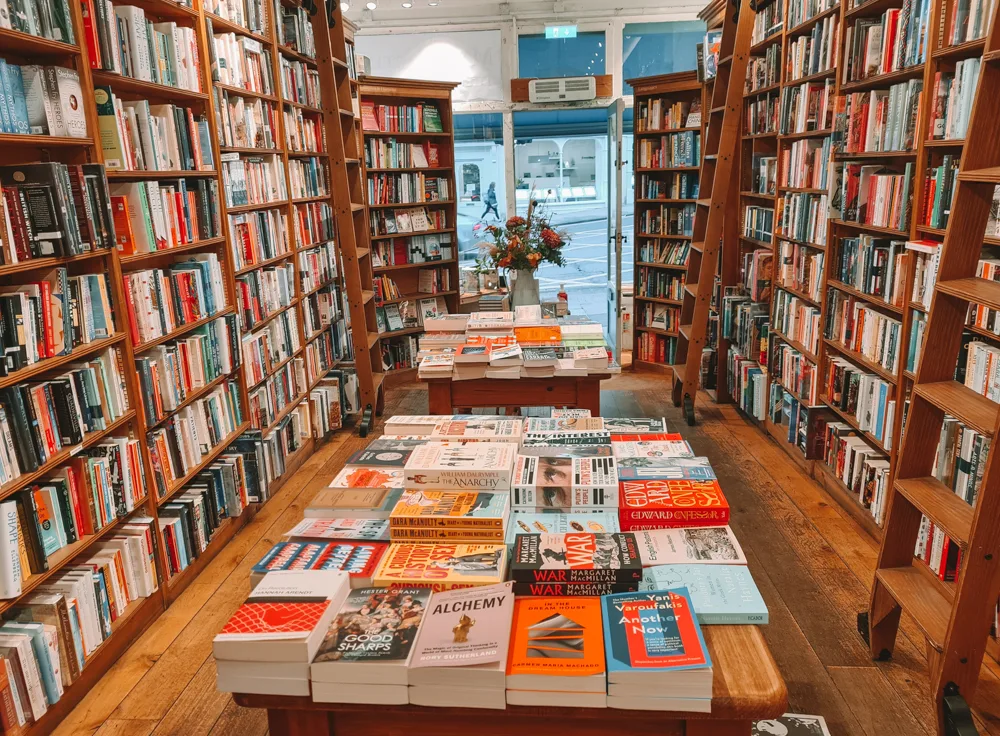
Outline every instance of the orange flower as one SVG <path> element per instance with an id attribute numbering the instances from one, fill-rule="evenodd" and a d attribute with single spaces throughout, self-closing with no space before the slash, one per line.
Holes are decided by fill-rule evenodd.
<path id="1" fill-rule="evenodd" d="M 533 268 L 537 267 L 542 258 L 541 253 L 531 253 L 527 255 L 527 259 Z"/>
<path id="2" fill-rule="evenodd" d="M 498 261 L 498 266 L 506 268 L 505 267 L 509 266 L 512 261 L 512 257 L 508 255 L 509 256 L 505 256 Z"/>

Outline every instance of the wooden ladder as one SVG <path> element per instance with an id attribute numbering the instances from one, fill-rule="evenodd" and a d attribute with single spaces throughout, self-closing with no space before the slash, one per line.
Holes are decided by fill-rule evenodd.
<path id="1" fill-rule="evenodd" d="M 677 349 L 673 366 L 673 404 L 683 407 L 688 425 L 694 425 L 694 400 L 698 390 L 701 358 L 706 341 L 710 305 L 715 285 L 715 275 L 727 206 L 735 207 L 738 203 L 730 198 L 730 181 L 737 175 L 736 162 L 742 116 L 742 101 L 756 10 L 748 0 L 739 3 L 729 0 L 725 12 L 717 73 L 711 94 L 699 179 L 699 191 L 685 287 L 683 291 Z"/>
<path id="2" fill-rule="evenodd" d="M 994 7 L 949 222 L 941 254 L 938 277 L 929 314 L 921 360 L 913 389 L 895 482 L 889 494 L 887 514 L 869 610 L 859 616 L 859 631 L 868 641 L 873 658 L 886 659 L 892 654 L 902 609 L 914 619 L 927 640 L 928 668 L 938 719 L 938 734 L 976 734 L 966 705 L 975 690 L 1000 587 L 1000 442 L 1000 406 L 954 379 L 969 304 L 981 304 L 1000 311 L 1000 283 L 975 277 L 995 187 L 1000 181 L 1000 137 L 996 128 L 1000 115 L 1000 29 Z M 975 508 L 931 475 L 942 424 L 945 413 L 993 440 Z M 961 568 L 955 583 L 942 583 L 914 553 L 923 515 L 961 548 Z"/>

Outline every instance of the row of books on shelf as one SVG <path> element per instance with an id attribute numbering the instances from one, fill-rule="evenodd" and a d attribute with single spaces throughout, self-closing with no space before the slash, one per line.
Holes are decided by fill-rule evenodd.
<path id="1" fill-rule="evenodd" d="M 215 448 L 233 433 L 243 422 L 238 385 L 233 381 L 227 381 L 214 389 L 205 396 L 190 403 L 165 420 L 160 426 L 147 434 L 147 442 L 153 478 L 159 499 L 164 498 L 177 482 L 188 474 Z"/>
<path id="2" fill-rule="evenodd" d="M 281 4 L 280 9 L 280 23 L 275 24 L 278 43 L 288 47 L 305 56 L 312 58 L 316 58 L 316 47 L 312 23 L 306 9 L 300 6 L 290 7 Z M 274 8 L 277 14 L 279 3 L 275 1 Z"/>
<path id="3" fill-rule="evenodd" d="M 363 130 L 367 133 L 422 132 L 431 133 L 443 133 L 442 119 L 438 107 L 432 103 L 402 104 L 393 105 L 379 104 L 369 100 L 363 100 L 361 104 Z"/>
<path id="4" fill-rule="evenodd" d="M 298 259 L 300 282 L 300 290 L 304 293 L 312 291 L 326 284 L 336 281 L 339 277 L 340 270 L 339 261 L 339 252 L 335 243 L 333 241 L 319 244 L 315 247 L 298 254 Z"/>
<path id="5" fill-rule="evenodd" d="M 727 390 L 739 408 L 752 417 L 762 421 L 766 417 L 767 407 L 767 375 L 757 361 L 747 358 L 734 346 L 730 346 L 727 355 Z"/>
<path id="6" fill-rule="evenodd" d="M 815 131 L 825 131 L 833 127 L 835 109 L 837 105 L 836 88 L 835 80 L 827 79 L 820 82 L 809 82 L 794 86 L 783 86 L 780 97 L 780 106 L 776 96 L 769 99 L 774 101 L 774 109 L 772 114 L 775 119 L 769 130 L 760 132 L 778 132 L 783 135 L 805 133 Z"/>
<path id="7" fill-rule="evenodd" d="M 637 165 L 642 168 L 698 167 L 701 162 L 701 136 L 699 132 L 686 131 L 666 134 L 657 139 L 645 138 L 639 140 L 637 148 Z"/>
<path id="8" fill-rule="evenodd" d="M 253 428 L 262 430 L 271 426 L 276 422 L 279 414 L 290 406 L 297 403 L 306 390 L 306 385 L 304 363 L 300 357 L 281 366 L 258 386 L 248 392 L 249 420 Z"/>
<path id="9" fill-rule="evenodd" d="M 13 264 L 38 258 L 74 256 L 100 249 L 111 249 L 116 243 L 116 225 L 104 166 L 97 164 L 68 165 L 51 162 L 6 166 L 0 167 L 0 182 L 4 223 L 0 230 L 3 264 Z"/>
<path id="10" fill-rule="evenodd" d="M 412 335 L 407 335 L 391 340 L 383 340 L 380 344 L 380 351 L 382 367 L 384 371 L 399 370 L 404 370 L 418 367 L 418 339 Z"/>
<path id="11" fill-rule="evenodd" d="M 745 237 L 769 243 L 772 238 L 774 230 L 774 216 L 775 212 L 773 207 L 765 207 L 754 205 L 748 205 L 744 207 L 742 228 L 742 232 Z"/>
<path id="12" fill-rule="evenodd" d="M 893 447 L 894 422 L 897 400 L 896 387 L 890 382 L 858 367 L 846 359 L 832 355 L 829 362 L 826 390 L 826 397 L 830 404 L 845 413 L 855 417 L 858 429 L 876 439 L 888 453 Z"/>
<path id="13" fill-rule="evenodd" d="M 766 365 L 767 347 L 769 328 L 769 310 L 767 304 L 752 301 L 749 297 L 741 293 L 739 287 L 725 287 L 722 301 L 720 334 L 731 342 L 741 354 L 756 362 Z"/>
<path id="14" fill-rule="evenodd" d="M 659 239 L 640 241 L 638 249 L 638 261 L 646 263 L 653 263 L 666 265 L 683 266 L 687 264 L 691 241 L 685 240 L 672 241 Z"/>
<path id="15" fill-rule="evenodd" d="M 450 233 L 416 236 L 395 238 L 391 240 L 374 243 L 372 251 L 372 264 L 374 268 L 439 261 L 448 261 L 454 258 L 454 244 Z"/>
<path id="16" fill-rule="evenodd" d="M 446 209 L 430 209 L 423 207 L 402 209 L 380 209 L 369 212 L 369 221 L 372 237 L 379 237 L 401 233 L 420 232 L 431 230 L 440 230 L 449 228 Z"/>
<path id="17" fill-rule="evenodd" d="M 818 138 L 811 138 L 795 141 L 780 152 L 781 164 L 780 170 L 781 174 L 780 185 L 784 187 L 807 189 L 827 190 L 828 186 L 831 156 L 833 144 L 831 135 Z"/>
<path id="18" fill-rule="evenodd" d="M 980 304 L 970 303 L 969 308 L 969 314 L 967 320 L 967 324 L 989 331 L 995 334 L 1000 334 L 1000 318 L 1000 312 L 990 307 Z M 976 277 L 989 281 L 1000 281 L 1000 259 L 992 258 L 980 258 L 977 268 Z"/>
<path id="19" fill-rule="evenodd" d="M 667 235 L 690 236 L 693 231 L 696 208 L 694 204 L 677 205 L 672 203 L 656 207 L 644 207 L 639 214 L 636 221 L 640 236 L 645 235 Z"/>
<path id="20" fill-rule="evenodd" d="M 207 118 L 203 113 L 196 118 L 192 109 L 170 104 L 152 104 L 147 100 L 125 100 L 115 95 L 110 86 L 97 86 L 94 93 L 97 109 L 101 143 L 105 164 L 108 170 L 135 171 L 208 171 L 215 168 L 211 145 L 211 136 Z"/>
<path id="21" fill-rule="evenodd" d="M 839 30 L 839 18 L 835 15 L 830 15 L 815 24 L 808 35 L 802 35 L 788 41 L 786 45 L 785 60 L 785 82 L 790 83 L 799 79 L 829 71 L 836 66 L 838 55 Z"/>
<path id="22" fill-rule="evenodd" d="M 925 174 L 923 193 L 923 202 L 921 210 L 921 224 L 927 227 L 942 229 L 947 228 L 954 195 L 957 188 L 957 180 L 959 168 L 959 163 L 951 154 L 947 154 L 942 157 L 942 161 L 940 165 L 928 168 Z"/>
<path id="23" fill-rule="evenodd" d="M 771 294 L 773 275 L 773 254 L 765 249 L 754 249 L 743 253 L 740 274 L 742 287 L 742 292 L 750 297 L 753 302 L 769 301 Z"/>
<path id="24" fill-rule="evenodd" d="M 744 100 L 745 109 L 744 114 L 744 135 L 763 135 L 774 134 L 778 132 L 779 113 L 779 95 L 775 90 L 766 94 Z"/>
<path id="25" fill-rule="evenodd" d="M 112 209 L 115 219 L 115 233 L 120 255 L 157 252 L 221 236 L 221 229 L 218 205 L 219 201 L 218 184 L 214 179 L 198 177 L 191 179 L 137 181 L 116 183 L 110 187 Z"/>
<path id="26" fill-rule="evenodd" d="M 285 262 L 283 264 L 250 271 L 238 277 L 235 282 L 236 306 L 241 317 L 243 329 L 249 331 L 274 314 L 290 306 L 295 297 L 295 271 L 293 263 Z"/>
<path id="27" fill-rule="evenodd" d="M 330 193 L 329 175 L 325 163 L 319 157 L 308 157 L 304 158 L 296 157 L 289 160 L 288 165 L 290 193 L 293 199 L 325 196 Z"/>
<path id="28" fill-rule="evenodd" d="M 344 320 L 344 296 L 338 286 L 334 284 L 329 284 L 303 298 L 301 306 L 303 317 L 303 329 L 308 340 L 319 331 L 333 324 Z"/>
<path id="29" fill-rule="evenodd" d="M 699 99 L 669 101 L 662 98 L 642 99 L 638 101 L 635 122 L 635 129 L 637 133 L 655 132 L 686 127 L 696 127 L 701 125 L 701 103 Z"/>
<path id="30" fill-rule="evenodd" d="M 956 45 L 984 37 L 989 29 L 989 21 L 993 13 L 993 4 L 988 0 L 959 0 L 951 5 L 949 13 L 941 29 L 944 41 L 940 46 Z"/>
<path id="31" fill-rule="evenodd" d="M 966 134 L 980 72 L 981 61 L 978 57 L 957 61 L 954 73 L 940 71 L 935 74 L 931 100 L 932 107 L 929 128 L 930 138 L 937 140 L 950 140 L 963 139 Z"/>
<path id="32" fill-rule="evenodd" d="M 274 149 L 278 146 L 277 126 L 278 122 L 274 104 L 261 99 L 247 96 L 225 89 L 212 86 L 212 92 L 218 136 L 218 142 L 221 147 L 232 147 Z"/>
<path id="33" fill-rule="evenodd" d="M 909 228 L 914 167 L 913 162 L 906 162 L 902 174 L 878 165 L 863 165 L 855 163 L 844 163 L 839 187 L 842 210 L 831 209 L 831 217 L 841 217 L 844 221 L 903 231 Z M 831 204 L 837 200 L 833 197 Z"/>
<path id="34" fill-rule="evenodd" d="M 834 278 L 874 298 L 901 308 L 905 300 L 904 280 L 906 275 L 904 265 L 906 250 L 904 241 L 863 234 L 856 237 L 841 237 L 836 251 L 838 258 L 831 274 Z"/>
<path id="35" fill-rule="evenodd" d="M 680 310 L 676 307 L 653 303 L 646 303 L 639 306 L 636 312 L 639 327 L 648 327 L 669 332 L 677 332 L 680 325 Z"/>
<path id="36" fill-rule="evenodd" d="M 129 409 L 119 348 L 110 348 L 90 359 L 69 365 L 66 372 L 34 382 L 19 384 L 0 390 L 0 435 L 0 483 L 6 484 L 25 474 L 34 472 L 51 461 L 64 450 L 78 446 L 90 435 L 107 429 L 124 416 Z"/>
<path id="37" fill-rule="evenodd" d="M 842 150 L 848 153 L 861 153 L 914 150 L 916 143 L 918 114 L 923 93 L 923 80 L 915 79 L 893 85 L 888 90 L 882 89 L 852 93 L 843 98 L 843 112 L 839 111 L 836 119 L 835 140 L 843 143 Z"/>
<path id="38" fill-rule="evenodd" d="M 123 276 L 131 336 L 135 345 L 164 336 L 185 325 L 216 314 L 227 306 L 221 264 L 216 253 L 196 254 L 184 261 L 162 268 L 129 272 Z"/>
<path id="39" fill-rule="evenodd" d="M 791 30 L 811 19 L 827 11 L 832 9 L 838 5 L 837 0 L 791 0 L 787 5 L 787 29 Z"/>
<path id="40" fill-rule="evenodd" d="M 783 16 L 784 8 L 778 4 L 774 4 L 761 9 L 754 17 L 754 25 L 751 37 L 751 44 L 756 45 L 776 37 L 785 27 Z"/>
<path id="41" fill-rule="evenodd" d="M 136 515 L 110 536 L 91 547 L 88 553 L 63 568 L 19 603 L 0 630 L 0 646 L 6 665 L 0 675 L 0 715 L 5 731 L 14 732 L 38 723 L 80 677 L 102 645 L 115 631 L 114 625 L 137 602 L 152 595 L 158 588 L 154 551 L 154 518 Z M 13 533 L 4 536 L 4 562 L 11 556 L 17 561 L 17 543 L 25 538 Z M 14 502 L 6 502 L 0 508 L 8 529 L 17 516 Z"/>
<path id="42" fill-rule="evenodd" d="M 772 380 L 778 382 L 801 402 L 808 406 L 815 406 L 818 402 L 819 369 L 813 360 L 791 345 L 776 338 L 770 349 L 770 371 Z"/>
<path id="43" fill-rule="evenodd" d="M 283 208 L 272 208 L 232 214 L 229 215 L 229 241 L 235 268 L 239 270 L 276 258 L 289 252 L 288 221 L 287 211 Z"/>
<path id="44" fill-rule="evenodd" d="M 276 94 L 272 69 L 272 57 L 270 49 L 264 47 L 260 41 L 237 33 L 214 33 L 211 18 L 206 18 L 213 81 L 259 94 L 268 95 Z"/>
<path id="45" fill-rule="evenodd" d="M 814 355 L 818 355 L 822 333 L 821 322 L 821 310 L 816 306 L 782 289 L 777 289 L 774 296 L 772 324 L 774 329 L 780 332 L 786 337 L 797 342 Z"/>
<path id="46" fill-rule="evenodd" d="M 322 153 L 326 150 L 325 133 L 321 120 L 313 113 L 308 113 L 300 108 L 284 108 L 284 124 L 286 147 L 289 152 L 304 153 Z"/>
<path id="47" fill-rule="evenodd" d="M 781 83 L 782 60 L 782 50 L 780 46 L 774 45 L 767 48 L 763 56 L 752 56 L 748 61 L 746 80 L 744 87 L 744 95 L 749 95 L 761 90 Z"/>
<path id="48" fill-rule="evenodd" d="M 884 520 L 886 499 L 890 477 L 890 464 L 888 459 L 857 434 L 856 428 L 844 422 L 832 421 L 826 424 L 824 430 L 825 442 L 824 463 L 841 483 L 857 498 L 860 505 L 870 513 L 875 523 L 880 526 Z"/>
<path id="49" fill-rule="evenodd" d="M 294 214 L 293 229 L 295 237 L 295 244 L 297 248 L 304 248 L 324 242 L 333 240 L 335 236 L 334 215 L 331 203 L 327 201 L 313 201 L 315 202 L 295 203 L 293 210 Z"/>
<path id="50" fill-rule="evenodd" d="M 683 299 L 684 283 L 684 277 L 677 272 L 643 267 L 639 267 L 638 273 L 637 287 L 635 297 L 640 298 L 650 297 L 663 299 L 678 300 Z"/>
<path id="51" fill-rule="evenodd" d="M 824 194 L 820 195 L 807 193 L 788 193 L 779 198 L 776 208 L 778 223 L 779 237 L 789 238 L 825 247 L 827 238 L 828 197 Z"/>
<path id="52" fill-rule="evenodd" d="M 367 201 L 369 205 L 380 204 L 404 204 L 428 202 L 451 199 L 449 179 L 442 177 L 430 177 L 418 172 L 407 174 L 369 174 L 367 184 L 368 196 Z"/>
<path id="53" fill-rule="evenodd" d="M 244 366 L 248 385 L 255 385 L 276 366 L 284 362 L 297 352 L 301 346 L 298 326 L 299 322 L 296 310 L 284 310 L 254 333 L 244 333 L 242 340 L 243 344 Z"/>
<path id="54" fill-rule="evenodd" d="M 814 250 L 811 246 L 778 239 L 778 262 L 775 277 L 777 286 L 782 286 L 797 291 L 818 304 L 822 298 L 822 289 L 824 273 L 825 252 Z"/>
<path id="55" fill-rule="evenodd" d="M 676 338 L 649 332 L 640 332 L 634 337 L 635 353 L 635 358 L 640 361 L 665 365 L 675 363 L 677 342 Z"/>
<path id="56" fill-rule="evenodd" d="M 226 195 L 226 204 L 229 208 L 250 205 L 263 205 L 271 203 L 278 203 L 288 198 L 284 166 L 281 157 L 277 154 L 241 157 L 237 152 L 221 154 L 222 164 L 222 177 Z"/>
<path id="57" fill-rule="evenodd" d="M 138 80 L 197 92 L 201 91 L 201 64 L 196 31 L 193 27 L 180 25 L 173 21 L 153 23 L 142 8 L 129 5 L 114 5 L 103 0 L 95 0 L 85 5 L 84 35 L 90 57 L 91 68 L 109 71 Z"/>
<path id="58" fill-rule="evenodd" d="M 844 67 L 842 71 L 842 83 L 848 83 L 909 68 L 924 63 L 929 45 L 928 24 L 931 6 L 930 0 L 904 0 L 901 8 L 889 8 L 879 17 L 862 17 L 847 26 L 845 37 Z"/>
<path id="59" fill-rule="evenodd" d="M 81 138 L 88 136 L 84 109 L 77 102 L 83 98 L 79 77 L 77 70 L 60 66 L 18 65 L 0 58 L 0 90 L 4 98 L 4 105 L 0 106 L 0 133 L 44 135 Z"/>
<path id="60" fill-rule="evenodd" d="M 310 385 L 314 384 L 324 376 L 342 360 L 354 360 L 353 343 L 350 339 L 345 325 L 341 331 L 336 323 L 325 330 L 317 337 L 306 344 L 303 350 L 307 376 Z"/>
<path id="61" fill-rule="evenodd" d="M 697 199 L 699 190 L 698 181 L 698 174 L 685 172 L 671 172 L 666 175 L 651 176 L 644 174 L 640 174 L 637 196 L 642 199 Z"/>
<path id="62" fill-rule="evenodd" d="M 72 20 L 72 14 L 68 2 L 45 3 L 40 0 L 27 0 L 17 7 L 16 11 L 10 11 L 0 16 L 0 28 L 13 30 L 35 36 L 68 44 L 76 44 Z"/>
<path id="63" fill-rule="evenodd" d="M 757 194 L 774 195 L 776 187 L 777 164 L 778 160 L 776 156 L 753 153 L 751 161 L 752 182 L 750 191 Z"/>
<path id="64" fill-rule="evenodd" d="M 250 0 L 206 0 L 205 10 L 209 13 L 216 15 L 253 33 L 264 35 L 270 31 L 268 23 L 271 16 L 266 12 L 267 5 L 263 3 L 255 3 Z M 272 17 L 278 17 L 277 13 Z"/>
<path id="65" fill-rule="evenodd" d="M 411 143 L 397 140 L 393 138 L 369 137 L 364 142 L 365 166 L 371 169 L 414 168 L 437 168 L 441 166 L 441 151 L 439 145 L 431 142 Z"/>
<path id="66" fill-rule="evenodd" d="M 899 352 L 902 336 L 902 323 L 851 295 L 829 288 L 824 333 L 827 338 L 861 355 L 891 374 L 896 374 L 899 366 Z"/>
<path id="67" fill-rule="evenodd" d="M 824 450 L 822 443 L 824 438 L 819 426 L 822 418 L 822 407 L 812 407 L 784 389 L 780 382 L 774 380 L 770 386 L 770 401 L 768 417 L 771 423 L 777 427 L 787 429 L 786 442 L 795 446 L 806 459 L 811 460 L 821 457 Z"/>
<path id="68" fill-rule="evenodd" d="M 280 53 L 279 58 L 279 79 L 282 96 L 285 102 L 292 102 L 318 109 L 322 106 L 322 98 L 319 71 L 312 66 L 297 59 L 291 59 Z"/>
<path id="69" fill-rule="evenodd" d="M 179 407 L 191 396 L 222 376 L 228 376 L 239 365 L 241 356 L 239 332 L 235 315 L 228 315 L 196 329 L 184 338 L 151 349 L 135 359 L 147 426 L 153 426 Z"/>
<path id="70" fill-rule="evenodd" d="M 339 380 L 335 378 L 328 378 L 321 381 L 309 394 L 309 409 L 312 422 L 312 434 L 315 439 L 322 439 L 327 437 L 343 426 L 343 413 L 340 400 Z"/>

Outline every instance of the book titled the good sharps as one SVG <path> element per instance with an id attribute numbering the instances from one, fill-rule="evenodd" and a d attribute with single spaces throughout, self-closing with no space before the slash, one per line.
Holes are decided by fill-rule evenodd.
<path id="1" fill-rule="evenodd" d="M 615 457 L 566 457 L 554 452 L 552 455 L 518 455 L 512 485 L 512 507 L 523 510 L 536 510 L 567 511 L 601 508 L 615 508 L 618 502 L 618 479 Z"/>

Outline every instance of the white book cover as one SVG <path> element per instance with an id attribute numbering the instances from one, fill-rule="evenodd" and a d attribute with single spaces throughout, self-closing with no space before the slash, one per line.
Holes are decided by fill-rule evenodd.
<path id="1" fill-rule="evenodd" d="M 550 418 L 530 417 L 525 422 L 525 432 L 535 434 L 570 434 L 580 432 L 600 432 L 605 431 L 605 421 L 600 417 L 556 417 Z"/>
<path id="2" fill-rule="evenodd" d="M 512 508 L 527 510 L 543 510 L 566 511 L 590 508 L 618 508 L 618 481 L 616 464 L 614 457 L 568 457 L 555 455 L 550 456 L 518 455 L 512 487 Z"/>
<path id="3" fill-rule="evenodd" d="M 662 457 L 672 457 L 691 458 L 695 456 L 689 444 L 681 439 L 676 441 L 637 441 L 615 442 L 612 446 L 615 458 Z"/>
<path id="4" fill-rule="evenodd" d="M 511 419 L 483 421 L 474 419 L 470 420 L 446 420 L 435 425 L 430 434 L 430 439 L 437 440 L 477 439 L 504 442 L 517 442 L 522 438 L 523 421 L 519 419 Z"/>
<path id="5" fill-rule="evenodd" d="M 734 534 L 729 526 L 719 527 L 683 527 L 634 532 L 639 549 L 643 566 L 648 567 L 669 564 L 687 564 L 691 563 L 712 564 L 746 564 L 746 558 Z"/>
<path id="6" fill-rule="evenodd" d="M 551 418 L 588 418 L 592 416 L 591 410 L 587 409 L 569 408 L 563 409 L 553 408 L 551 412 Z"/>
<path id="7" fill-rule="evenodd" d="M 356 540 L 369 541 L 387 541 L 389 537 L 389 523 L 386 519 L 344 518 L 305 518 L 288 531 L 285 536 L 299 538 Z"/>
<path id="8" fill-rule="evenodd" d="M 430 443 L 415 449 L 407 461 L 404 469 L 407 488 L 413 490 L 449 490 L 454 489 L 477 490 L 509 490 L 511 481 L 511 475 L 518 446 L 512 442 L 477 442 L 458 446 L 451 443 Z"/>

